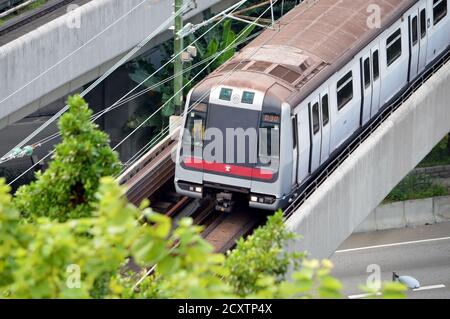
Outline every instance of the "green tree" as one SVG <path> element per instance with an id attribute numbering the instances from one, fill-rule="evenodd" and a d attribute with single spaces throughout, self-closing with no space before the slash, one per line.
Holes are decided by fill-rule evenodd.
<path id="1" fill-rule="evenodd" d="M 24 216 L 31 217 L 46 216 L 63 221 L 68 219 L 89 216 L 92 210 L 92 204 L 96 202 L 95 195 L 98 189 L 99 179 L 104 176 L 112 176 L 120 172 L 120 164 L 117 153 L 110 148 L 108 135 L 98 129 L 98 125 L 90 121 L 92 113 L 87 104 L 78 94 L 68 98 L 69 111 L 62 116 L 58 124 L 62 139 L 61 143 L 57 145 L 53 156 L 48 168 L 44 173 L 37 172 L 35 181 L 28 185 L 20 187 L 16 193 L 15 202 L 17 207 Z"/>

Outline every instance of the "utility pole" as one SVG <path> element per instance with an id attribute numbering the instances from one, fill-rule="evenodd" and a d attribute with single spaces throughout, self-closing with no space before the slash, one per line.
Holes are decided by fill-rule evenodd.
<path id="1" fill-rule="evenodd" d="M 184 15 L 180 14 L 175 17 L 174 26 L 174 55 L 177 56 L 174 61 L 174 72 L 175 76 L 174 81 L 174 94 L 176 94 L 174 100 L 175 109 L 174 111 L 176 115 L 181 114 L 183 109 L 183 92 L 179 90 L 181 90 L 183 86 L 183 63 L 182 58 L 180 53 L 183 49 L 183 37 L 179 36 L 178 34 L 181 29 L 183 29 L 183 16 Z M 174 9 L 176 13 L 183 5 L 183 0 L 174 0 Z M 178 90 L 180 92 L 177 94 Z"/>

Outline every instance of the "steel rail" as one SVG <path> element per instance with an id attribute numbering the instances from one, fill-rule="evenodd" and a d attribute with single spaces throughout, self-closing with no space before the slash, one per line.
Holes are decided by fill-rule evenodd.
<path id="1" fill-rule="evenodd" d="M 41 6 L 40 8 L 27 12 L 20 16 L 5 23 L 4 25 L 0 26 L 0 37 L 19 28 L 41 17 L 53 12 L 58 9 L 76 0 L 55 0 L 57 1 L 52 1 Z"/>

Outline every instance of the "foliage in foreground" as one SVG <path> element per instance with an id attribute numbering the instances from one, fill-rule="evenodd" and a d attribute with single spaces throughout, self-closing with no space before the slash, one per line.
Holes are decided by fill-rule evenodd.
<path id="1" fill-rule="evenodd" d="M 95 201 L 95 194 L 98 188 L 100 178 L 104 176 L 113 176 L 120 171 L 120 165 L 117 153 L 110 148 L 108 135 L 100 130 L 96 124 L 90 121 L 92 113 L 87 104 L 78 94 L 68 99 L 69 111 L 62 116 L 58 123 L 62 139 L 61 143 L 56 146 L 55 152 L 47 170 L 43 173 L 36 173 L 36 180 L 30 184 L 20 187 L 16 193 L 15 203 L 20 212 L 29 217 L 45 216 L 63 221 L 72 218 L 88 216 L 92 210 L 91 206 Z"/>
<path id="2" fill-rule="evenodd" d="M 145 202 L 138 208 L 128 202 L 124 195 L 125 191 L 113 178 L 101 176 L 115 173 L 118 169 L 117 155 L 109 148 L 107 136 L 88 121 L 91 113 L 80 96 L 69 99 L 70 111 L 61 118 L 59 125 L 63 138 L 47 171 L 37 176 L 37 181 L 18 190 L 13 204 L 9 188 L 0 178 L 0 293 L 7 298 L 256 298 L 341 298 L 341 283 L 329 274 L 333 265 L 329 261 L 307 260 L 303 254 L 288 254 L 283 249 L 294 236 L 285 229 L 281 211 L 269 218 L 267 223 L 246 240 L 239 240 L 236 249 L 227 255 L 215 254 L 212 246 L 201 237 L 201 227 L 194 225 L 191 218 L 181 218 L 176 228 L 172 228 L 172 221 L 169 217 L 153 212 Z M 387 284 L 383 291 L 385 297 L 401 297 L 404 287 L 398 284 Z M 290 280 L 286 280 L 288 268 L 294 270 Z M 154 266 L 153 271 L 147 272 L 146 267 Z"/>
<path id="3" fill-rule="evenodd" d="M 341 297 L 341 283 L 330 275 L 332 264 L 328 261 L 300 260 L 290 282 L 284 279 L 287 261 L 281 251 L 281 245 L 285 245 L 284 238 L 291 238 L 280 222 L 281 214 L 277 214 L 268 221 L 268 225 L 257 231 L 249 240 L 250 244 L 241 243 L 228 257 L 213 253 L 213 247 L 201 237 L 201 228 L 192 224 L 192 220 L 188 218 L 181 219 L 176 229 L 172 229 L 172 222 L 169 218 L 144 207 L 138 208 L 127 202 L 123 189 L 111 178 L 103 178 L 97 195 L 98 201 L 91 217 L 81 218 L 62 222 L 45 217 L 37 218 L 33 223 L 25 222 L 12 204 L 8 186 L 0 180 L 0 290 L 6 298 L 221 298 L 235 297 L 284 298 Z M 130 264 L 139 265 L 157 265 L 155 271 L 144 279 L 135 290 L 135 284 L 145 271 L 137 274 L 128 269 Z M 266 247 L 267 251 L 264 255 L 254 254 L 258 247 Z M 275 267 L 264 268 L 270 255 Z M 240 255 L 248 259 L 248 263 L 237 260 Z M 248 275 L 252 270 L 258 274 L 249 279 Z M 285 233 L 280 237 L 275 234 L 279 241 L 274 238 L 274 232 Z"/>

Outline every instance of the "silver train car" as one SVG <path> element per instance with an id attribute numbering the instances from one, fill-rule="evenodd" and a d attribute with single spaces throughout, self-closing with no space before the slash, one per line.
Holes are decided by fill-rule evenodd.
<path id="1" fill-rule="evenodd" d="M 195 198 L 213 196 L 217 197 L 217 210 L 230 211 L 236 197 L 244 198 L 251 207 L 268 210 L 283 208 L 293 199 L 296 191 L 360 130 L 450 46 L 450 20 L 448 9 L 450 0 L 375 0 L 368 2 L 364 0 L 320 0 L 312 2 L 303 2 L 280 19 L 275 30 L 266 30 L 229 61 L 204 79 L 189 92 L 185 108 L 184 122 L 177 151 L 175 175 L 175 186 L 178 193 Z"/>

